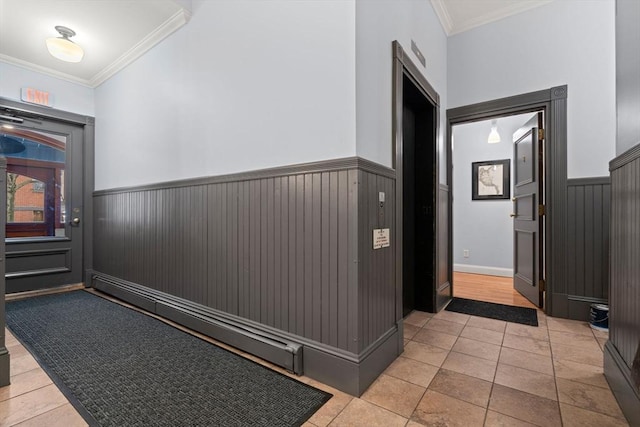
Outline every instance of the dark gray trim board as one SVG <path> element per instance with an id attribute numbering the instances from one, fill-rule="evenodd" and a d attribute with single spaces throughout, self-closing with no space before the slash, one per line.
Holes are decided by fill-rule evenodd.
<path id="1" fill-rule="evenodd" d="M 453 294 L 452 286 L 453 276 L 453 255 L 451 230 L 446 225 L 450 216 L 450 206 L 449 202 L 451 195 L 450 186 L 443 184 L 439 184 L 438 211 L 438 226 L 437 231 L 438 237 L 436 259 L 437 273 L 436 271 L 437 282 L 436 305 L 440 310 L 450 301 Z"/>
<path id="2" fill-rule="evenodd" d="M 617 157 L 610 161 L 609 167 L 610 171 L 618 169 L 629 163 L 634 161 L 640 157 L 640 140 L 638 144 L 632 147 Z"/>
<path id="3" fill-rule="evenodd" d="M 36 120 L 45 118 L 68 123 L 83 125 L 93 125 L 94 121 L 93 117 L 78 114 L 51 108 L 40 106 L 33 104 L 28 104 L 0 97 L 0 111 L 5 115 L 16 115 L 22 117 L 27 117 Z"/>
<path id="4" fill-rule="evenodd" d="M 5 324 L 5 293 L 6 289 L 5 274 L 5 244 L 0 246 L 0 387 L 5 386 L 10 384 L 10 356 L 6 347 Z M 0 191 L 0 241 L 4 241 L 5 237 L 6 215 L 6 191 Z M 6 187 L 6 158 L 0 155 L 0 182 L 2 188 Z"/>
<path id="5" fill-rule="evenodd" d="M 640 426 L 640 395 L 632 377 L 631 371 L 615 346 L 610 341 L 606 341 L 604 348 L 604 372 L 610 387 L 630 426 Z"/>
<path id="6" fill-rule="evenodd" d="M 439 95 L 420 70 L 411 60 L 399 42 L 392 41 L 392 151 L 393 167 L 396 173 L 395 190 L 397 201 L 395 210 L 396 224 L 395 242 L 396 320 L 400 321 L 403 316 L 403 291 L 406 286 L 416 286 L 403 277 L 406 259 L 414 259 L 414 254 L 404 254 L 404 234 L 414 232 L 405 222 L 408 216 L 413 216 L 414 212 L 405 212 L 404 206 L 406 197 L 414 198 L 410 187 L 420 186 L 422 190 L 428 193 L 428 203 L 433 219 L 431 251 L 433 255 L 430 260 L 424 260 L 422 268 L 428 277 L 423 284 L 428 293 L 416 308 L 435 312 L 443 308 L 445 303 L 439 296 L 438 289 L 449 280 L 438 275 L 438 264 L 448 259 L 448 254 L 438 252 L 441 236 L 438 232 L 440 228 L 439 221 L 442 216 L 440 212 L 439 165 L 438 141 L 440 121 L 440 99 Z M 423 168 L 428 168 L 431 182 L 427 185 L 422 182 L 405 183 L 405 163 L 415 161 L 408 152 L 409 145 L 413 144 L 414 153 L 418 144 L 409 141 L 410 137 L 404 134 L 405 118 L 405 108 L 410 105 L 410 101 L 420 104 L 420 117 L 415 121 L 429 124 L 429 129 L 423 129 L 420 138 L 429 147 L 421 148 L 422 153 L 418 161 L 422 161 L 425 157 L 433 159 Z M 420 100 L 405 100 L 405 89 L 413 91 Z M 416 181 L 416 173 L 407 168 L 409 179 Z M 398 346 L 403 347 L 403 338 L 400 334 Z M 405 83 L 411 87 L 406 89 Z"/>
<path id="7" fill-rule="evenodd" d="M 83 176 L 83 219 L 84 228 L 83 239 L 83 282 L 86 284 L 90 283 L 93 266 L 93 237 L 94 233 L 93 212 L 93 199 L 95 168 L 95 119 L 89 116 L 84 127 Z"/>
<path id="8" fill-rule="evenodd" d="M 566 283 L 567 279 L 566 261 L 567 245 L 567 103 L 568 89 L 566 85 L 538 91 L 450 109 L 447 112 L 447 183 L 451 188 L 453 179 L 452 166 L 452 127 L 457 124 L 489 119 L 497 117 L 544 110 L 545 116 L 545 202 L 546 206 L 545 223 L 545 257 L 547 292 L 545 298 L 545 310 L 550 316 L 569 317 Z M 452 240 L 452 214 L 450 214 L 446 226 L 449 231 L 450 247 Z M 448 268 L 451 275 L 453 267 L 452 257 L 450 257 Z M 449 212 L 452 212 L 452 197 L 449 197 Z"/>
<path id="9" fill-rule="evenodd" d="M 346 170 L 355 168 L 395 180 L 396 171 L 371 161 L 357 157 L 348 157 L 350 158 L 333 159 L 322 161 L 305 163 L 224 175 L 178 180 L 144 185 L 101 190 L 95 191 L 92 195 L 97 196 L 109 194 L 138 192 L 152 190 L 162 190 L 173 188 L 189 187 L 264 179 L 274 177 L 280 177 L 322 172 Z"/>
<path id="10" fill-rule="evenodd" d="M 118 297 L 251 352 L 293 371 L 326 377 L 330 385 L 358 396 L 402 350 L 395 308 L 395 245 L 373 250 L 373 229 L 389 229 L 391 237 L 395 234 L 395 182 L 389 169 L 358 158 L 353 158 L 239 174 L 133 188 L 94 192 L 94 266 L 95 286 Z M 385 203 L 379 204 L 379 193 L 385 193 Z M 290 360 L 296 345 L 296 358 Z M 311 362 L 321 360 L 321 366 Z"/>

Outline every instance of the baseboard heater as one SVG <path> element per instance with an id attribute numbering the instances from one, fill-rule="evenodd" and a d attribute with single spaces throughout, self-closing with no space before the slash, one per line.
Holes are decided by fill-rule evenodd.
<path id="1" fill-rule="evenodd" d="M 241 319 L 223 312 L 177 297 L 107 275 L 95 273 L 92 277 L 92 286 L 97 289 L 124 301 L 165 318 L 236 348 L 259 357 L 298 375 L 303 374 L 303 347 L 300 343 L 290 342 L 246 322 Z"/>

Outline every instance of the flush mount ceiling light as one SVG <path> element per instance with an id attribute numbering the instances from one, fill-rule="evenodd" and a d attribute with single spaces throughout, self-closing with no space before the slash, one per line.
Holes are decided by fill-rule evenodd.
<path id="1" fill-rule="evenodd" d="M 82 60 L 84 53 L 83 49 L 78 45 L 70 40 L 69 38 L 74 36 L 76 33 L 72 30 L 63 26 L 55 26 L 55 29 L 60 33 L 61 37 L 55 37 L 47 38 L 46 42 L 49 53 L 56 58 L 63 61 L 75 63 L 79 62 Z"/>
<path id="2" fill-rule="evenodd" d="M 501 139 L 499 134 L 497 130 L 497 120 L 492 120 L 491 130 L 489 135 L 488 138 L 487 142 L 491 144 L 493 143 L 497 143 L 501 142 Z"/>

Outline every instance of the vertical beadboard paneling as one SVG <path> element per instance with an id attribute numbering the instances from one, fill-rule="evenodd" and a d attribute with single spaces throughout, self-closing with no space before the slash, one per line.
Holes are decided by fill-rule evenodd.
<path id="1" fill-rule="evenodd" d="M 296 299 L 294 303 L 294 307 L 296 314 L 293 324 L 295 333 L 302 336 L 306 336 L 305 331 L 305 314 L 306 309 L 305 302 L 306 280 L 305 273 L 305 255 L 306 247 L 304 238 L 305 234 L 305 179 L 304 175 L 297 175 L 295 182 L 295 190 L 296 208 L 295 221 L 296 227 L 295 236 L 296 240 L 295 245 L 295 255 L 296 273 L 295 280 L 293 284 L 296 288 Z"/>
<path id="2" fill-rule="evenodd" d="M 374 164 L 373 171 L 355 166 L 259 176 L 238 176 L 234 179 L 213 179 L 209 182 L 183 182 L 140 188 L 99 192 L 95 193 L 95 268 L 98 272 L 183 298 L 333 347 L 358 354 L 395 325 L 395 281 L 394 247 L 372 250 L 372 229 L 390 228 L 393 242 L 395 201 L 393 172 Z M 386 192 L 386 202 L 381 212 L 378 203 L 378 192 Z"/>
<path id="3" fill-rule="evenodd" d="M 348 297 L 349 271 L 350 264 L 354 262 L 354 259 L 349 258 L 349 237 L 348 233 L 349 219 L 348 205 L 349 189 L 349 177 L 347 171 L 338 171 L 338 195 L 337 200 L 338 224 L 337 228 L 338 238 L 338 249 L 337 254 L 338 272 L 337 289 L 338 293 L 337 298 L 337 312 L 338 323 L 337 327 L 338 339 L 338 343 L 337 347 L 344 349 L 348 348 L 349 334 L 344 332 L 345 327 L 348 323 L 349 304 Z"/>
<path id="4" fill-rule="evenodd" d="M 304 190 L 303 195 L 304 203 L 303 225 L 304 223 L 303 233 L 301 237 L 303 241 L 303 251 L 304 255 L 303 266 L 303 293 L 300 295 L 304 314 L 303 319 L 304 327 L 303 332 L 304 336 L 313 337 L 313 300 L 312 296 L 313 278 L 313 248 L 314 244 L 313 237 L 313 196 L 312 189 L 313 187 L 312 174 L 306 174 L 304 177 Z"/>
<path id="5" fill-rule="evenodd" d="M 322 246 L 323 242 L 322 227 L 322 207 L 323 203 L 322 196 L 322 177 L 321 173 L 314 173 L 312 176 L 312 215 L 313 219 L 312 226 L 312 275 L 313 279 L 311 285 L 312 293 L 311 297 L 313 302 L 311 307 L 312 313 L 312 339 L 322 343 L 322 306 L 324 301 L 322 294 Z"/>
<path id="6" fill-rule="evenodd" d="M 595 299 L 606 300 L 608 295 L 609 253 L 610 181 L 609 177 L 596 178 L 574 179 L 568 180 L 567 193 L 568 222 L 567 227 L 567 293 L 572 297 L 584 297 L 588 299 Z"/>
<path id="7" fill-rule="evenodd" d="M 321 222 L 321 240 L 322 244 L 320 258 L 320 272 L 321 288 L 320 293 L 322 303 L 320 307 L 321 313 L 321 322 L 320 326 L 322 336 L 321 341 L 327 343 L 331 343 L 330 332 L 331 334 L 330 317 L 330 312 L 329 308 L 332 303 L 330 292 L 331 262 L 331 242 L 332 244 L 330 222 L 331 218 L 330 179 L 330 173 L 321 173 L 321 209 L 319 213 Z"/>
<path id="8" fill-rule="evenodd" d="M 360 219 L 358 216 L 358 193 L 361 171 L 354 169 L 348 170 L 347 205 L 347 218 L 348 220 L 346 233 L 348 237 L 347 257 L 348 263 L 347 302 L 347 332 L 349 339 L 347 349 L 349 352 L 357 354 L 362 347 L 362 339 L 359 321 L 362 307 L 359 303 L 359 291 L 358 287 L 359 275 L 359 259 L 358 255 L 359 237 L 358 223 Z"/>
<path id="9" fill-rule="evenodd" d="M 395 248 L 393 244 L 387 248 L 373 249 L 373 229 L 389 228 L 391 242 L 393 242 L 395 206 L 394 183 L 393 179 L 366 171 L 359 171 L 358 203 L 359 251 L 359 284 L 360 330 L 361 344 L 360 351 L 364 350 L 383 334 L 393 327 L 395 320 Z M 385 202 L 381 208 L 379 202 L 379 192 L 385 192 Z"/>
<path id="10" fill-rule="evenodd" d="M 640 351 L 640 206 L 640 145 L 611 162 L 611 241 L 610 308 L 609 338 L 631 370 L 636 353 Z"/>
<path id="11" fill-rule="evenodd" d="M 273 326 L 280 329 L 282 323 L 281 319 L 282 311 L 281 300 L 282 286 L 281 274 L 282 264 L 281 254 L 282 238 L 281 219 L 282 215 L 281 188 L 281 177 L 276 177 L 273 181 L 273 204 L 272 208 L 273 236 L 272 257 L 270 278 L 273 289 L 272 295 L 273 313 Z"/>
<path id="12" fill-rule="evenodd" d="M 303 250 L 297 248 L 298 240 L 298 220 L 297 222 L 298 211 L 297 176 L 288 176 L 289 203 L 289 219 L 288 226 L 289 230 L 288 259 L 289 272 L 288 276 L 289 298 L 289 321 L 287 330 L 293 333 L 297 333 L 297 327 L 301 326 L 298 322 L 297 297 L 298 283 L 298 272 L 296 268 L 299 255 Z"/>
<path id="13" fill-rule="evenodd" d="M 240 253 L 239 266 L 240 278 L 238 296 L 238 315 L 242 317 L 248 317 L 250 312 L 250 295 L 248 290 L 250 277 L 249 270 L 250 248 L 249 244 L 250 240 L 250 220 L 249 195 L 250 181 L 245 181 L 240 183 L 239 196 L 238 200 L 239 204 L 239 221 L 241 225 L 239 227 L 239 255 Z"/>

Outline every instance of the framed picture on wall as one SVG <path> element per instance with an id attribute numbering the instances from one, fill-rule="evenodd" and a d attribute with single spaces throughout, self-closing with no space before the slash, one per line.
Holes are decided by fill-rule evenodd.
<path id="1" fill-rule="evenodd" d="M 499 160 L 476 162 L 472 162 L 472 200 L 498 200 L 510 198 L 510 159 Z"/>

